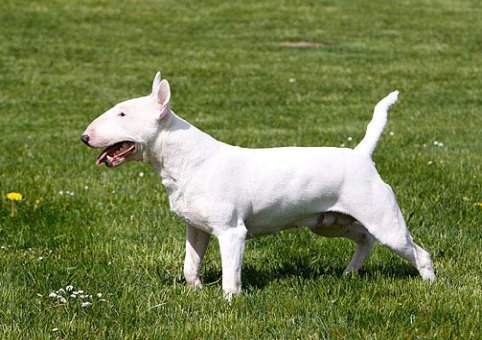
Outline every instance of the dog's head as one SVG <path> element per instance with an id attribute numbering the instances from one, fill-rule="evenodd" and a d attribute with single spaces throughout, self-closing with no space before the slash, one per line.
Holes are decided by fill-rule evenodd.
<path id="1" fill-rule="evenodd" d="M 97 159 L 96 164 L 104 164 L 109 167 L 114 167 L 131 160 L 145 160 L 145 154 L 146 146 L 153 143 L 159 133 L 162 120 L 170 111 L 170 88 L 167 80 L 161 80 L 159 71 L 155 77 L 152 86 L 152 91 L 150 95 L 132 99 L 122 102 L 116 105 L 97 118 L 90 124 L 80 138 L 84 143 L 93 148 L 105 148 Z"/>

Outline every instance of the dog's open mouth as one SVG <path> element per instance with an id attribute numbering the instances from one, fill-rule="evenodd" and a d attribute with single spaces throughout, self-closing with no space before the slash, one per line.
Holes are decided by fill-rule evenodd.
<path id="1" fill-rule="evenodd" d="M 96 161 L 96 164 L 99 165 L 103 163 L 108 167 L 114 167 L 123 163 L 126 159 L 128 157 L 134 153 L 136 149 L 136 143 L 129 141 L 124 141 L 112 145 L 106 148 L 99 156 Z"/>

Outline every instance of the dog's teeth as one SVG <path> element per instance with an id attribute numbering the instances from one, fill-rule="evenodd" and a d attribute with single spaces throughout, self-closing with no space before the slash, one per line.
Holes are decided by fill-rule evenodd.
<path id="1" fill-rule="evenodd" d="M 107 155 L 106 157 L 109 162 L 113 159 L 111 156 Z"/>

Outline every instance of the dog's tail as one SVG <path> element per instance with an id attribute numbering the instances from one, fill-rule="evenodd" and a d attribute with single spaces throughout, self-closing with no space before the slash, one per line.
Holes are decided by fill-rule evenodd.
<path id="1" fill-rule="evenodd" d="M 366 133 L 364 137 L 360 143 L 356 146 L 354 150 L 370 157 L 371 158 L 380 137 L 387 122 L 387 116 L 388 110 L 398 99 L 399 91 L 394 91 L 380 101 L 375 107 L 372 119 L 367 127 Z"/>

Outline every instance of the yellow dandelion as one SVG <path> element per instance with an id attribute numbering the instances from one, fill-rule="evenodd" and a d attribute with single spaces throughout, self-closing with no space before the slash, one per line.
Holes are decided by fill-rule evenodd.
<path id="1" fill-rule="evenodd" d="M 14 203 L 16 201 L 20 201 L 23 199 L 23 195 L 21 193 L 11 192 L 6 194 L 7 199 L 11 201 L 11 215 L 12 217 L 15 215 L 16 211 Z"/>
<path id="2" fill-rule="evenodd" d="M 482 207 L 482 202 L 476 202 L 475 201 L 474 206 L 477 206 Z"/>
<path id="3" fill-rule="evenodd" d="M 23 196 L 21 193 L 11 192 L 9 193 L 7 193 L 6 198 L 12 201 L 18 201 L 22 200 Z"/>

